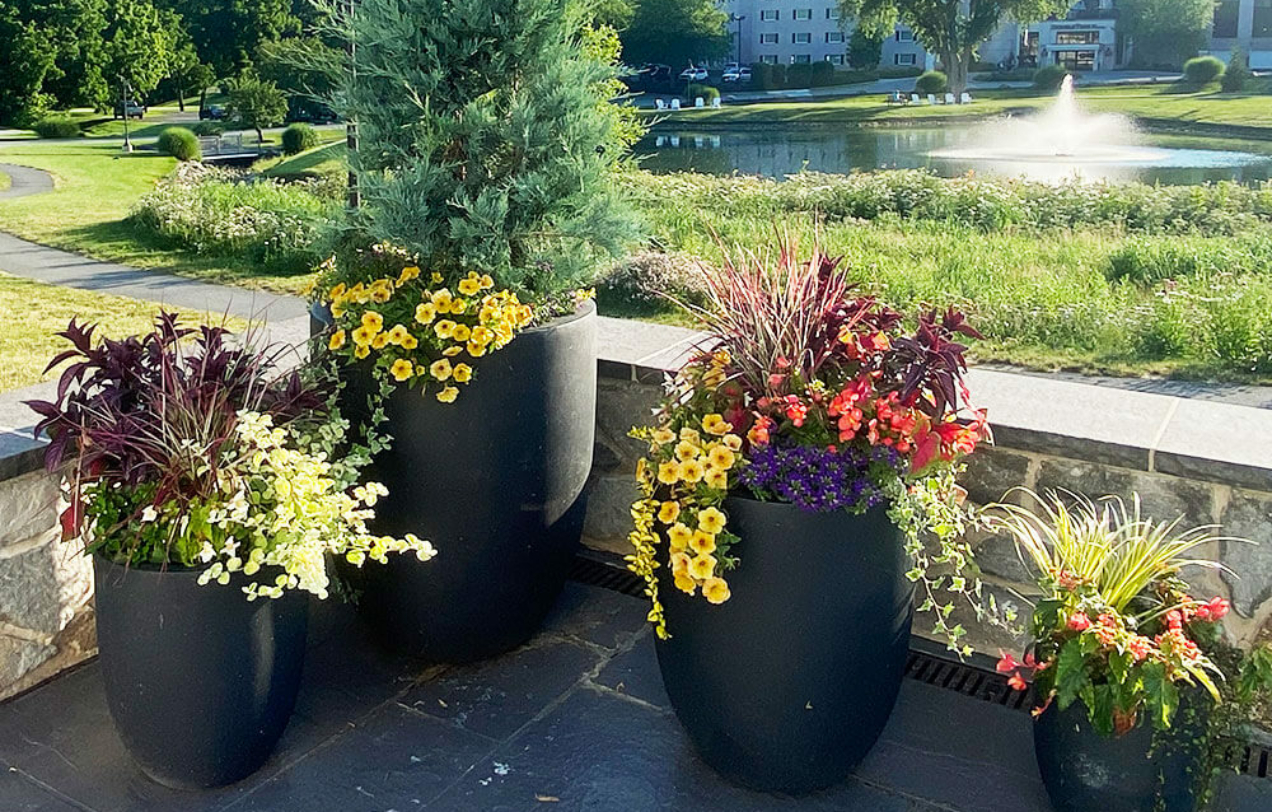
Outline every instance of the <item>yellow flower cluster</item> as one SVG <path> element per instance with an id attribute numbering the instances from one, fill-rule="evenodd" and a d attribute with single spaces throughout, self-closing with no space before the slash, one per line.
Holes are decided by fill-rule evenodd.
<path id="1" fill-rule="evenodd" d="M 454 293 L 449 287 L 431 287 L 443 281 L 441 274 L 431 273 L 429 286 L 419 281 L 423 274 L 418 266 L 408 264 L 397 277 L 387 277 L 349 287 L 342 283 L 328 289 L 327 296 L 336 326 L 328 341 L 329 350 L 348 352 L 359 361 L 377 351 L 377 366 L 399 383 L 425 381 L 425 392 L 430 383 L 442 385 L 435 397 L 446 404 L 455 401 L 460 391 L 454 384 L 467 384 L 475 372 L 469 364 L 451 360 L 464 353 L 475 359 L 502 348 L 533 320 L 533 309 L 508 290 L 495 291 L 492 277 L 471 272 L 457 283 Z M 430 350 L 423 359 L 415 352 L 423 343 Z"/>
<path id="2" fill-rule="evenodd" d="M 637 552 L 627 557 L 630 569 L 646 579 L 646 592 L 654 603 L 649 616 L 660 636 L 666 636 L 662 607 L 657 596 L 657 547 L 665 536 L 668 544 L 668 559 L 675 587 L 692 596 L 701 586 L 703 596 L 714 605 L 727 601 L 732 593 L 722 573 L 726 568 L 728 546 L 737 539 L 726 531 L 726 517 L 719 507 L 730 490 L 730 473 L 745 462 L 741 456 L 742 440 L 720 414 L 707 414 L 697 426 L 687 425 L 676 431 L 670 426 L 635 430 L 632 435 L 649 442 L 649 455 L 639 461 L 635 477 L 644 497 L 631 508 L 636 527 L 628 537 Z"/>

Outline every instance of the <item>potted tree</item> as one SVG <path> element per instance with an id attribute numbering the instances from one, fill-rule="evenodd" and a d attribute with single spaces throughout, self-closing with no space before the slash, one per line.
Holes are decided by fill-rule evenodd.
<path id="1" fill-rule="evenodd" d="M 298 690 L 305 649 L 308 594 L 327 597 L 326 557 L 331 554 L 359 564 L 409 550 L 424 560 L 434 555 L 429 542 L 372 535 L 365 526 L 384 487 L 373 483 L 353 487 L 362 453 L 335 453 L 349 426 L 329 407 L 323 386 L 303 371 L 277 372 L 278 351 L 260 352 L 230 343 L 223 328 L 182 328 L 174 316 L 163 314 L 146 336 L 94 341 L 94 327 L 72 323 L 62 334 L 73 346 L 53 359 L 49 369 L 68 361 L 54 401 L 28 404 L 43 418 L 36 430 L 50 437 L 45 462 L 51 471 L 66 467 L 68 507 L 62 515 L 63 534 L 94 557 L 99 661 L 110 709 L 124 743 L 146 774 L 166 785 L 187 788 L 220 786 L 242 779 L 264 763 L 288 722 Z"/>
<path id="2" fill-rule="evenodd" d="M 984 414 L 965 410 L 963 349 L 954 334 L 976 335 L 958 313 L 923 314 L 913 335 L 902 330 L 902 315 L 852 290 L 841 262 L 816 250 L 804 261 L 786 240 L 774 254 L 744 254 L 702 274 L 710 303 L 694 309 L 710 333 L 700 352 L 675 376 L 653 426 L 632 431 L 650 445 L 635 474 L 643 496 L 635 505 L 630 567 L 646 580 L 660 666 L 674 709 L 704 760 L 726 776 L 760 789 L 800 794 L 842 780 L 878 739 L 897 696 L 907 655 L 915 585 L 923 593 L 922 609 L 935 609 L 936 629 L 962 651 L 963 628 L 949 621 L 953 606 L 941 586 L 976 603 L 977 584 L 967 571 L 971 556 L 960 532 L 970 517 L 955 481 L 959 459 L 974 449 L 985 429 Z M 930 530 L 939 540 L 939 551 L 926 552 L 921 537 Z M 939 564 L 946 578 L 928 573 Z"/>
<path id="3" fill-rule="evenodd" d="M 1078 495 L 1053 493 L 1043 497 L 1024 492 L 1037 509 L 1000 504 L 991 522 L 1014 536 L 1024 562 L 1036 572 L 1041 593 L 1029 620 L 1033 644 L 1022 660 L 1005 654 L 998 666 L 1018 691 L 1033 683 L 1042 706 L 1035 710 L 1034 741 L 1041 775 L 1057 812 L 1075 812 L 1098 809 L 1110 812 L 1191 812 L 1205 796 L 1213 772 L 1207 743 L 1220 731 L 1212 707 L 1223 700 L 1242 705 L 1272 684 L 1272 655 L 1264 648 L 1247 657 L 1223 645 L 1221 623 L 1230 606 L 1219 596 L 1205 602 L 1192 598 L 1179 574 L 1184 566 L 1218 568 L 1219 564 L 1196 557 L 1203 547 L 1220 539 L 1210 527 L 1181 530 L 1180 520 L 1157 522 L 1143 516 L 1137 496 L 1131 508 L 1112 496 L 1098 504 Z"/>
<path id="4" fill-rule="evenodd" d="M 410 531 L 443 543 L 449 553 L 426 570 L 404 560 L 354 578 L 362 612 L 386 644 L 437 661 L 472 661 L 516 646 L 532 635 L 559 592 L 583 525 L 582 491 L 591 466 L 595 402 L 595 306 L 582 292 L 601 255 L 616 250 L 634 233 L 632 213 L 620 199 L 614 173 L 638 131 L 630 115 L 607 101 L 616 91 L 617 37 L 586 28 L 566 0 L 489 0 L 460 14 L 437 0 L 366 0 L 331 7 L 332 34 L 348 41 L 351 56 L 337 73 L 332 106 L 358 128 L 358 148 L 349 154 L 361 202 L 341 227 L 338 247 L 318 287 L 318 314 L 329 330 L 328 345 L 345 364 L 349 404 L 366 424 L 383 419 L 392 445 L 378 450 L 372 473 L 391 490 L 378 512 L 376 528 L 396 536 Z"/>

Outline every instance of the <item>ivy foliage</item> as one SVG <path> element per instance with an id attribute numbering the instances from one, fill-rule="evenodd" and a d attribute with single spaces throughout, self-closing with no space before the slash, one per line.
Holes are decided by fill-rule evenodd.
<path id="1" fill-rule="evenodd" d="M 586 9 L 567 0 L 363 0 L 352 7 L 328 0 L 324 18 L 328 37 L 343 39 L 353 55 L 340 59 L 330 106 L 357 126 L 358 143 L 349 160 L 357 176 L 362 203 L 339 235 L 347 243 L 388 243 L 402 248 L 448 278 L 463 271 L 492 275 L 500 288 L 510 288 L 533 302 L 589 282 L 602 255 L 616 255 L 636 233 L 634 213 L 622 199 L 613 172 L 627 159 L 632 121 L 609 110 L 619 72 L 614 38 L 589 34 Z"/>

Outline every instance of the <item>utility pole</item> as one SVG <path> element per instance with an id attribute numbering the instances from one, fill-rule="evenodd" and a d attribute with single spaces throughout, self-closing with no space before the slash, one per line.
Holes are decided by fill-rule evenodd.
<path id="1" fill-rule="evenodd" d="M 346 49 L 349 64 L 350 78 L 350 83 L 356 80 L 356 66 L 354 60 L 356 53 L 353 22 L 356 4 L 356 0 L 346 0 L 345 6 L 347 17 L 348 35 Z M 357 173 L 353 169 L 351 163 L 348 178 L 348 191 L 347 200 L 349 208 L 354 209 L 360 207 L 360 196 Z M 351 162 L 357 149 L 358 138 L 356 121 L 346 120 L 346 135 L 347 159 Z"/>
<path id="2" fill-rule="evenodd" d="M 118 78 L 120 79 L 122 96 L 121 101 L 121 111 L 124 123 L 124 137 L 123 152 L 128 153 L 133 152 L 133 146 L 130 140 L 129 125 L 129 116 L 128 101 L 130 88 L 126 79 L 121 73 Z"/>
<path id="3" fill-rule="evenodd" d="M 746 15 L 738 15 L 734 13 L 730 13 L 729 17 L 729 21 L 737 24 L 736 39 L 736 60 L 739 67 L 741 66 L 742 28 L 741 23 L 746 19 Z"/>

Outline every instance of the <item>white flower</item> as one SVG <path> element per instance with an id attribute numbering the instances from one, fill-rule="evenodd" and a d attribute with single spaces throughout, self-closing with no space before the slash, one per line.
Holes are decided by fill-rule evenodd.
<path id="1" fill-rule="evenodd" d="M 208 563 L 216 556 L 216 552 L 209 542 L 205 541 L 200 551 L 199 556 L 200 560 L 204 563 Z"/>
<path id="2" fill-rule="evenodd" d="M 158 517 L 158 513 L 153 505 L 149 505 L 142 511 L 141 518 L 142 523 L 148 523 L 156 521 Z"/>

